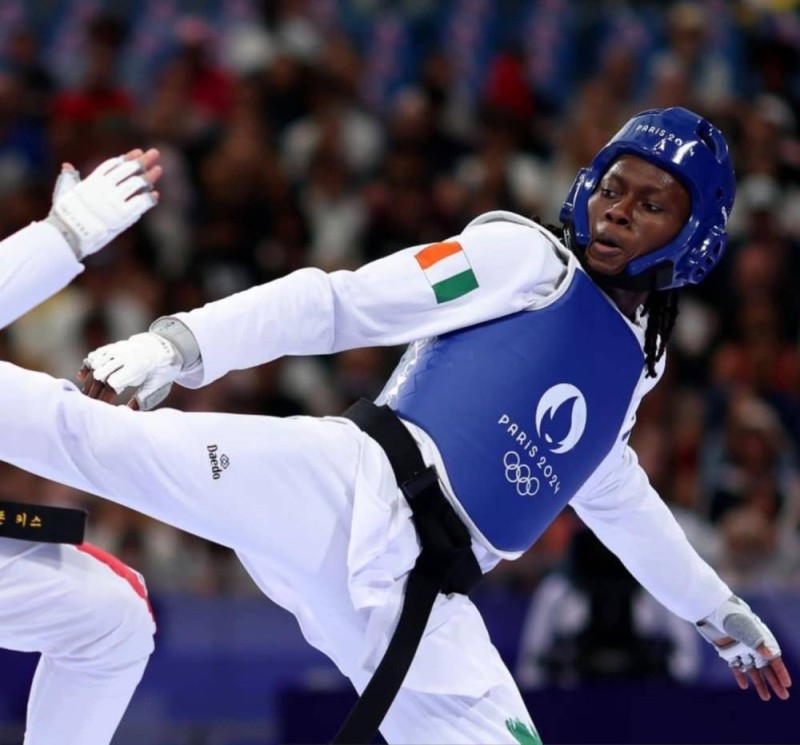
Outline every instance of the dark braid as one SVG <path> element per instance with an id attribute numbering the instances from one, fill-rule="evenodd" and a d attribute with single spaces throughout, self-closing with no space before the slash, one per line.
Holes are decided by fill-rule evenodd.
<path id="1" fill-rule="evenodd" d="M 678 312 L 678 293 L 674 290 L 665 291 L 651 292 L 644 304 L 643 313 L 649 317 L 645 339 L 645 353 L 646 357 L 647 377 L 656 377 L 655 365 L 663 356 L 673 331 Z"/>

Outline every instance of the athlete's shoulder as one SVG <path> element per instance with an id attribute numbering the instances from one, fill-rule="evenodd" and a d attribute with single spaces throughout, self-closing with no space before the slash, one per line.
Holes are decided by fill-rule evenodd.
<path id="1" fill-rule="evenodd" d="M 568 250 L 559 237 L 538 222 L 513 212 L 502 210 L 496 210 L 481 214 L 468 223 L 462 232 L 462 236 L 479 231 L 490 233 L 503 233 L 506 238 L 517 239 L 523 242 L 527 250 L 545 252 L 552 255 L 562 263 L 569 264 L 574 258 L 572 252 Z"/>

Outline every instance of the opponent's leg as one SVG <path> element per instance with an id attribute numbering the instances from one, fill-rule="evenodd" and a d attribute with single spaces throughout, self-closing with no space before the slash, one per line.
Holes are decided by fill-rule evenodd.
<path id="1" fill-rule="evenodd" d="M 3 601 L 0 605 L 0 646 L 25 652 L 40 652 L 42 656 L 35 672 L 28 705 L 25 745 L 63 745 L 66 741 L 88 745 L 108 745 L 141 678 L 153 648 L 155 625 L 138 576 L 132 572 L 128 578 L 122 576 L 101 560 L 103 553 L 91 555 L 72 546 L 40 544 L 32 551 L 26 551 L 0 569 L 0 585 L 3 589 Z"/>

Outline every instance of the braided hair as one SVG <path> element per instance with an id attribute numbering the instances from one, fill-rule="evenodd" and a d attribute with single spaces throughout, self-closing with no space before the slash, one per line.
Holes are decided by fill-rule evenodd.
<path id="1" fill-rule="evenodd" d="M 656 377 L 655 366 L 664 354 L 672 334 L 678 313 L 678 293 L 674 290 L 650 292 L 644 305 L 643 314 L 649 317 L 645 338 L 645 362 L 647 369 L 647 377 Z"/>
<path id="2" fill-rule="evenodd" d="M 645 363 L 647 370 L 647 377 L 656 377 L 656 365 L 663 356 L 665 352 L 673 331 L 678 313 L 678 303 L 679 297 L 677 290 L 650 291 L 643 307 L 643 314 L 649 317 L 645 337 Z M 545 223 L 544 227 L 571 248 L 573 244 L 572 240 L 566 235 L 567 231 L 564 226 L 557 226 Z M 574 251 L 581 262 L 585 266 L 582 252 Z M 534 221 L 543 225 L 538 216 L 533 216 Z M 598 277 L 594 273 L 590 273 L 594 278 Z"/>

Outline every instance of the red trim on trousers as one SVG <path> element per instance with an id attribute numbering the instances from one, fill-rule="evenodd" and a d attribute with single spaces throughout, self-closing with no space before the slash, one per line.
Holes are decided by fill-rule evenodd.
<path id="1" fill-rule="evenodd" d="M 75 547 L 79 550 L 91 556 L 107 566 L 115 573 L 122 578 L 127 581 L 137 595 L 143 599 L 147 605 L 150 614 L 155 620 L 151 604 L 150 604 L 147 591 L 138 574 L 118 558 L 91 544 L 85 542 Z"/>

